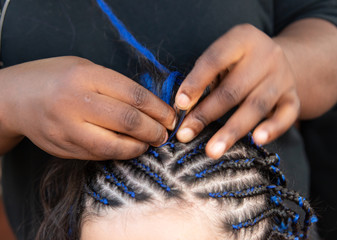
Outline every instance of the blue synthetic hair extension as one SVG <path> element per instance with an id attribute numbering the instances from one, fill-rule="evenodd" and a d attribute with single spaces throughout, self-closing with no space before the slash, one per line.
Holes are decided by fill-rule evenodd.
<path id="1" fill-rule="evenodd" d="M 165 101 L 168 104 L 170 104 L 171 96 L 172 96 L 172 92 L 176 79 L 181 75 L 179 72 L 175 71 L 176 72 L 171 72 L 167 78 L 165 80 L 162 86 L 161 95 L 161 99 Z"/>
<path id="2" fill-rule="evenodd" d="M 120 39 L 127 43 L 136 50 L 139 54 L 145 58 L 150 62 L 162 73 L 166 74 L 167 76 L 163 83 L 160 94 L 158 93 L 155 87 L 155 84 L 150 74 L 148 72 L 140 76 L 141 84 L 149 90 L 158 96 L 168 104 L 170 104 L 171 99 L 174 85 L 177 84 L 177 85 L 181 84 L 181 80 L 177 79 L 182 76 L 179 72 L 175 71 L 171 72 L 165 66 L 161 64 L 149 50 L 137 41 L 135 37 L 129 32 L 125 26 L 116 16 L 111 9 L 104 0 L 95 0 L 100 8 L 106 15 L 109 19 L 111 23 L 115 28 L 118 31 Z"/>
<path id="3" fill-rule="evenodd" d="M 104 0 L 96 0 L 97 4 L 106 15 L 109 19 L 112 25 L 115 27 L 119 34 L 121 39 L 128 43 L 130 45 L 135 49 L 143 56 L 147 59 L 152 63 L 153 63 L 155 67 L 164 73 L 169 73 L 169 71 L 166 67 L 159 63 L 159 62 L 150 51 L 138 42 L 131 33 L 127 30 L 125 26 L 115 15 L 112 10 L 106 3 Z"/>
<path id="4" fill-rule="evenodd" d="M 153 93 L 157 96 L 159 96 L 159 94 L 153 83 L 154 83 L 154 81 L 151 76 L 148 72 L 145 73 L 140 76 L 140 83 L 147 89 Z"/>

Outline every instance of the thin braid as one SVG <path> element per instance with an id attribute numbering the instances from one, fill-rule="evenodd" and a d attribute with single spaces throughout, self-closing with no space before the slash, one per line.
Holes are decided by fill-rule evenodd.
<path id="1" fill-rule="evenodd" d="M 232 191 L 216 192 L 204 193 L 204 195 L 205 195 L 212 198 L 244 198 L 248 197 L 257 196 L 269 192 L 269 189 L 267 189 L 267 186 L 263 185 L 260 185 L 256 186 L 248 188 L 242 190 Z"/>
<path id="2" fill-rule="evenodd" d="M 276 216 L 283 218 L 287 218 L 289 215 L 287 211 L 284 210 L 286 209 L 280 208 L 271 208 L 273 209 L 268 209 L 261 212 L 252 218 L 246 220 L 242 222 L 240 222 L 236 224 L 232 224 L 232 228 L 235 230 L 239 230 L 243 228 L 246 228 L 254 226 L 258 223 L 267 218 L 273 217 Z"/>
<path id="3" fill-rule="evenodd" d="M 250 158 L 231 160 L 220 158 L 216 163 L 209 166 L 205 166 L 203 170 L 199 171 L 196 169 L 194 170 L 192 175 L 185 175 L 183 179 L 189 182 L 213 176 L 216 173 L 222 171 L 226 169 L 235 169 L 240 170 L 251 169 L 255 167 L 259 168 L 273 172 L 273 175 L 278 175 L 281 180 L 278 185 L 283 185 L 285 181 L 285 178 L 283 174 L 279 169 L 274 166 L 279 160 L 273 155 L 266 158 L 267 159 L 259 158 Z"/>
<path id="4" fill-rule="evenodd" d="M 189 180 L 193 180 L 193 181 L 198 179 L 207 178 L 208 176 L 212 176 L 213 174 L 218 172 L 229 168 L 234 169 L 250 169 L 254 166 L 253 161 L 256 159 L 254 158 L 250 159 L 246 159 L 226 160 L 221 160 L 216 163 L 206 167 L 203 171 L 198 171 L 191 176 L 187 176 L 193 178 Z"/>
<path id="5" fill-rule="evenodd" d="M 160 173 L 155 172 L 150 166 L 145 164 L 141 162 L 137 159 L 133 159 L 130 164 L 134 165 L 139 171 L 143 172 L 145 176 L 146 176 L 153 182 L 160 186 L 160 188 L 170 195 L 176 195 L 173 193 L 177 193 L 174 191 L 172 191 L 174 187 L 175 186 L 170 186 L 167 184 L 167 180 L 164 179 L 164 177 L 162 177 Z"/>
<path id="6" fill-rule="evenodd" d="M 107 196 L 103 194 L 101 190 L 94 186 L 94 184 L 90 183 L 92 184 L 86 185 L 84 186 L 85 192 L 88 195 L 94 199 L 95 201 L 100 203 L 104 205 L 108 205 L 114 207 L 119 207 L 123 205 L 123 204 L 120 200 L 116 198 L 112 198 Z"/>
<path id="7" fill-rule="evenodd" d="M 126 194 L 132 198 L 136 198 L 136 194 L 135 193 L 131 188 L 126 185 L 121 177 L 114 174 L 112 169 L 110 168 L 112 167 L 107 168 L 107 166 L 103 166 L 103 171 L 105 176 L 105 180 L 115 185 L 121 192 Z"/>
<path id="8" fill-rule="evenodd" d="M 197 155 L 203 155 L 203 151 L 206 144 L 207 143 L 203 142 L 199 144 L 194 148 L 190 151 L 186 153 L 182 156 L 177 159 L 179 160 L 176 160 L 170 169 L 171 169 L 172 174 L 177 174 L 177 172 L 187 167 L 187 163 L 190 163 L 192 159 L 193 161 Z"/>

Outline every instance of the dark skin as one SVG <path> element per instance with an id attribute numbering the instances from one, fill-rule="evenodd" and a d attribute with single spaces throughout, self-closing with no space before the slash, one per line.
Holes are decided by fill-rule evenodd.
<path id="1" fill-rule="evenodd" d="M 257 143 L 262 144 L 268 143 L 281 135 L 298 119 L 314 118 L 324 113 L 337 102 L 337 67 L 337 28 L 328 22 L 318 19 L 304 19 L 291 24 L 277 37 L 272 39 L 251 25 L 242 25 L 235 27 L 221 37 L 204 52 L 180 88 L 176 97 L 176 105 L 182 109 L 191 109 L 195 104 L 207 85 L 222 76 L 211 94 L 189 113 L 177 134 L 178 139 L 184 142 L 190 141 L 210 122 L 219 118 L 235 105 L 240 104 L 239 108 L 224 126 L 211 139 L 206 147 L 206 154 L 215 159 L 219 157 L 240 138 L 257 125 L 253 135 Z M 40 148 L 53 155 L 64 158 L 100 160 L 109 159 L 129 159 L 145 152 L 149 145 L 160 146 L 167 138 L 167 129 L 173 129 L 176 121 L 174 110 L 151 93 L 130 79 L 114 71 L 77 57 L 60 57 L 30 62 L 0 70 L 0 155 L 10 150 L 26 136 Z M 231 69 L 228 75 L 223 74 L 227 68 Z M 187 98 L 181 97 L 182 92 Z M 257 124 L 267 116 L 267 119 Z"/>
<path id="2" fill-rule="evenodd" d="M 210 157 L 217 159 L 239 139 L 245 135 L 257 125 L 252 135 L 258 144 L 266 144 L 280 136 L 293 125 L 297 119 L 310 119 L 321 115 L 334 105 L 337 100 L 337 64 L 337 30 L 335 26 L 326 21 L 318 19 L 304 19 L 290 25 L 276 37 L 272 39 L 251 25 L 240 25 L 235 27 L 215 41 L 200 57 L 182 84 L 176 96 L 176 104 L 179 108 L 184 110 L 192 108 L 198 100 L 206 86 L 210 84 L 220 77 L 217 86 L 208 97 L 195 107 L 187 116 L 177 134 L 178 139 L 183 142 L 188 142 L 201 132 L 204 127 L 222 116 L 237 104 L 241 105 L 221 129 L 211 138 L 206 147 L 206 152 Z M 222 74 L 229 68 L 228 75 Z"/>
<path id="3" fill-rule="evenodd" d="M 0 109 L 1 122 L 0 129 L 0 154 L 5 153 L 26 136 L 40 148 L 53 155 L 64 158 L 88 159 L 92 160 L 115 159 L 128 159 L 139 155 L 146 151 L 149 145 L 158 146 L 165 142 L 168 136 L 166 128 L 172 129 L 175 121 L 175 113 L 173 109 L 153 94 L 132 80 L 114 71 L 95 64 L 87 60 L 76 57 L 59 57 L 30 62 L 1 70 Z"/>

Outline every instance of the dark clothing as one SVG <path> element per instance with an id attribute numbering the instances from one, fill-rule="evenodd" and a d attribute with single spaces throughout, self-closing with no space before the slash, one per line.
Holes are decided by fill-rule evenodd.
<path id="1" fill-rule="evenodd" d="M 208 46 L 232 27 L 241 23 L 250 23 L 263 31 L 270 36 L 274 36 L 287 25 L 296 20 L 309 17 L 319 17 L 337 24 L 337 1 L 321 0 L 258 0 L 206 0 L 163 1 L 147 0 L 139 1 L 107 0 L 115 13 L 140 42 L 158 55 L 158 59 L 165 65 L 178 70 L 183 73 L 187 73 L 192 67 L 195 61 Z M 119 40 L 115 30 L 93 0 L 12 0 L 7 12 L 3 29 L 2 50 L 2 58 L 5 67 L 33 60 L 66 55 L 74 55 L 88 59 L 96 63 L 115 70 L 132 78 L 136 73 L 131 69 L 133 53 L 127 45 Z M 3 164 L 3 185 L 5 205 L 8 213 L 10 222 L 19 239 L 27 239 L 29 231 L 34 228 L 31 224 L 33 217 L 41 216 L 41 209 L 38 199 L 38 188 L 39 180 L 50 156 L 37 148 L 26 138 L 12 151 L 6 155 Z M 309 179 L 308 174 L 309 170 L 303 148 L 301 137 L 295 129 L 292 129 L 273 145 L 283 159 L 286 170 L 291 180 L 289 185 L 304 194 L 308 194 Z"/>
<path id="2" fill-rule="evenodd" d="M 311 187 L 310 191 L 313 207 L 316 207 L 316 211 L 321 220 L 318 223 L 318 228 L 323 239 L 336 239 L 337 231 L 337 195 L 336 191 L 337 185 L 337 180 L 336 176 L 337 172 L 337 150 L 336 146 L 337 140 L 337 104 L 334 108 L 319 118 L 301 123 L 301 130 L 304 139 L 307 155 L 312 169 L 311 180 Z"/>

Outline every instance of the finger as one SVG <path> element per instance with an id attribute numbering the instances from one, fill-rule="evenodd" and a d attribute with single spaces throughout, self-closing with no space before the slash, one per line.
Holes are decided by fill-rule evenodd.
<path id="1" fill-rule="evenodd" d="M 99 78 L 95 87 L 97 92 L 110 97 L 117 99 L 134 107 L 161 123 L 162 125 L 171 130 L 174 128 L 176 119 L 175 112 L 172 107 L 171 107 L 152 93 L 134 81 L 119 73 L 107 68 L 102 68 L 102 72 L 98 76 Z M 95 75 L 95 80 L 97 77 Z"/>
<path id="2" fill-rule="evenodd" d="M 300 108 L 300 102 L 294 89 L 290 94 L 286 95 L 280 99 L 280 101 L 277 105 L 275 112 L 271 117 L 264 121 L 255 129 L 253 133 L 253 137 L 256 143 L 262 145 L 270 142 L 280 136 L 290 128 L 294 123 L 298 117 Z"/>
<path id="3" fill-rule="evenodd" d="M 234 31 L 230 31 L 226 34 L 225 34 L 217 40 L 199 57 L 190 73 L 187 76 L 181 85 L 176 95 L 175 104 L 181 109 L 185 110 L 191 108 L 198 100 L 202 94 L 204 90 L 217 76 L 221 71 L 225 70 L 233 64 L 239 61 L 244 54 L 244 50 L 243 46 L 236 36 L 233 32 Z"/>
<path id="4" fill-rule="evenodd" d="M 72 143 L 88 151 L 91 155 L 84 155 L 80 159 L 93 160 L 92 155 L 95 160 L 109 160 L 107 159 L 123 160 L 130 159 L 139 156 L 147 150 L 148 146 L 147 144 L 138 140 L 122 134 L 118 134 L 90 123 L 82 122 L 84 123 L 74 126 L 70 139 Z"/>
<path id="5" fill-rule="evenodd" d="M 189 142 L 196 136 L 210 123 L 221 117 L 231 109 L 242 101 L 257 84 L 266 78 L 267 72 L 262 68 L 257 67 L 248 59 L 241 61 L 227 76 L 226 79 L 223 79 L 217 88 L 191 111 L 184 121 L 177 134 L 178 139 L 183 142 Z M 264 91 L 265 88 L 270 88 L 270 85 L 260 87 L 263 89 L 258 92 Z"/>
<path id="6" fill-rule="evenodd" d="M 125 134 L 137 139 L 155 146 L 159 146 L 165 142 L 168 136 L 166 128 L 156 121 L 136 108 L 118 100 L 99 94 L 90 94 L 92 95 L 87 95 L 85 107 L 87 112 L 84 115 L 86 121 L 110 130 Z"/>
<path id="7" fill-rule="evenodd" d="M 278 86 L 271 86 L 268 80 L 263 84 L 259 85 L 245 100 L 240 106 L 237 111 L 233 114 L 222 128 L 211 138 L 206 147 L 206 154 L 212 158 L 217 159 L 223 155 L 235 142 L 244 136 L 252 129 L 256 126 L 261 119 L 262 119 L 272 110 L 280 96 L 279 92 L 276 90 Z"/>

